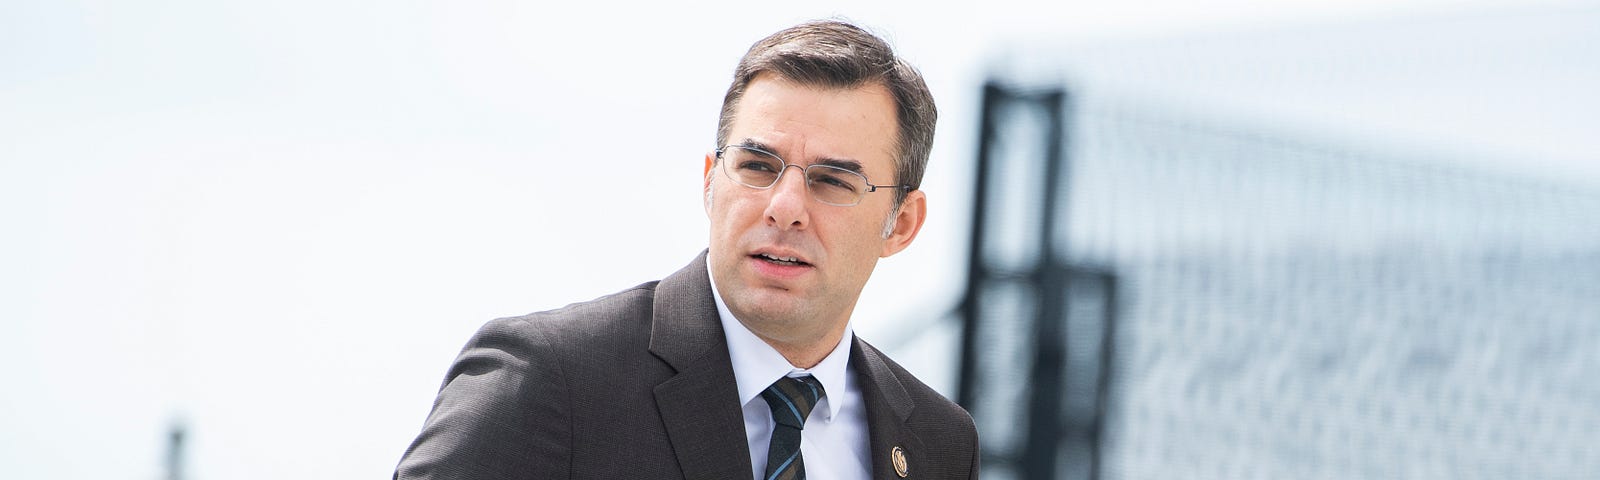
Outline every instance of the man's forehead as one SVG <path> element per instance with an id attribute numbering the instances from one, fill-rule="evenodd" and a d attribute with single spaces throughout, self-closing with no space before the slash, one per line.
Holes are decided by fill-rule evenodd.
<path id="1" fill-rule="evenodd" d="M 897 112 L 890 91 L 880 82 L 848 87 L 836 87 L 799 83 L 775 75 L 763 74 L 748 85 L 733 117 L 727 144 L 755 147 L 777 155 L 792 164 L 830 163 L 853 164 L 862 169 L 879 162 L 892 162 L 898 148 Z M 879 168 L 892 168 L 891 164 Z"/>

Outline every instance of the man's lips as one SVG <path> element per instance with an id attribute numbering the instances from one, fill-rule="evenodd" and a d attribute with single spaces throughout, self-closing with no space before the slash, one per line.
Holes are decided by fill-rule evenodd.
<path id="1" fill-rule="evenodd" d="M 787 252 L 776 253 L 772 252 L 759 252 L 748 256 L 752 261 L 751 266 L 758 277 L 771 281 L 785 282 L 797 280 L 815 271 L 815 267 L 802 258 Z"/>
<path id="2" fill-rule="evenodd" d="M 777 265 L 788 266 L 810 266 L 810 264 L 797 256 L 789 256 L 780 254 L 768 253 L 759 253 L 751 255 L 752 258 Z"/>

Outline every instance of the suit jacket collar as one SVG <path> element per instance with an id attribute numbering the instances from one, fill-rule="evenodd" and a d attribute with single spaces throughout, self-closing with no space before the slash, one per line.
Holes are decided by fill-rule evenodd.
<path id="1" fill-rule="evenodd" d="M 706 255 L 703 251 L 690 265 L 658 282 L 654 296 L 652 326 L 649 350 L 676 371 L 676 375 L 658 385 L 654 391 L 661 417 L 685 478 L 747 478 L 752 470 L 738 395 L 724 336 L 710 288 L 706 267 Z"/>
<path id="2" fill-rule="evenodd" d="M 746 478 L 752 470 L 734 375 L 706 269 L 706 255 L 704 251 L 691 264 L 658 282 L 653 301 L 653 316 L 649 350 L 676 371 L 676 375 L 656 387 L 654 391 L 661 417 L 685 478 Z M 882 353 L 856 336 L 851 346 L 851 368 L 858 377 L 866 405 L 873 478 L 901 478 L 894 470 L 892 452 L 899 447 L 910 465 L 907 478 L 916 478 L 917 455 L 924 451 L 920 438 L 905 425 L 914 409 L 914 403 L 897 375 L 889 367 Z"/>
<path id="3" fill-rule="evenodd" d="M 653 299 L 653 316 L 649 350 L 681 373 L 687 368 L 705 366 L 718 355 L 726 359 L 726 345 L 711 290 L 706 267 L 706 252 L 703 252 L 687 266 L 658 282 Z"/>
<path id="4" fill-rule="evenodd" d="M 857 337 L 852 348 L 851 360 L 859 379 L 866 405 L 869 428 L 868 448 L 872 459 L 872 479 L 917 478 L 915 465 L 919 454 L 924 451 L 922 441 L 906 424 L 916 405 L 897 376 L 888 366 L 887 361 L 881 352 Z M 899 475 L 894 465 L 893 452 L 898 449 L 908 465 L 906 475 Z"/>

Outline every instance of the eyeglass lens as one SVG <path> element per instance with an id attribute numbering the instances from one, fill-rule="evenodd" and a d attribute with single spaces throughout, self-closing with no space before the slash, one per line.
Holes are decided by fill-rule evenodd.
<path id="1" fill-rule="evenodd" d="M 805 167 L 806 183 L 811 194 L 822 203 L 840 206 L 849 206 L 858 203 L 868 187 L 866 178 L 857 173 L 829 165 L 817 164 Z M 726 172 L 730 177 L 747 186 L 760 189 L 770 188 L 776 183 L 785 168 L 784 162 L 775 156 L 755 150 L 733 146 L 724 148 L 722 161 Z"/>

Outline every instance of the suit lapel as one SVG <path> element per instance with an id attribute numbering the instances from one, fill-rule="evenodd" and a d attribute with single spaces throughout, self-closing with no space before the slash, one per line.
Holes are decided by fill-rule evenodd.
<path id="1" fill-rule="evenodd" d="M 685 478 L 748 478 L 752 470 L 736 383 L 724 336 L 710 288 L 706 267 L 706 256 L 704 252 L 686 268 L 660 281 L 655 291 L 650 351 L 676 370 L 676 375 L 656 387 L 654 393 L 662 420 Z"/>
<path id="2" fill-rule="evenodd" d="M 872 464 L 872 478 L 881 479 L 918 478 L 917 472 L 918 456 L 925 451 L 919 437 L 906 426 L 906 422 L 914 408 L 914 403 L 896 375 L 888 368 L 880 352 L 857 337 L 853 342 L 850 361 L 855 365 L 866 406 L 869 431 L 869 447 Z M 906 466 L 906 475 L 897 474 L 894 457 L 898 448 Z"/>

